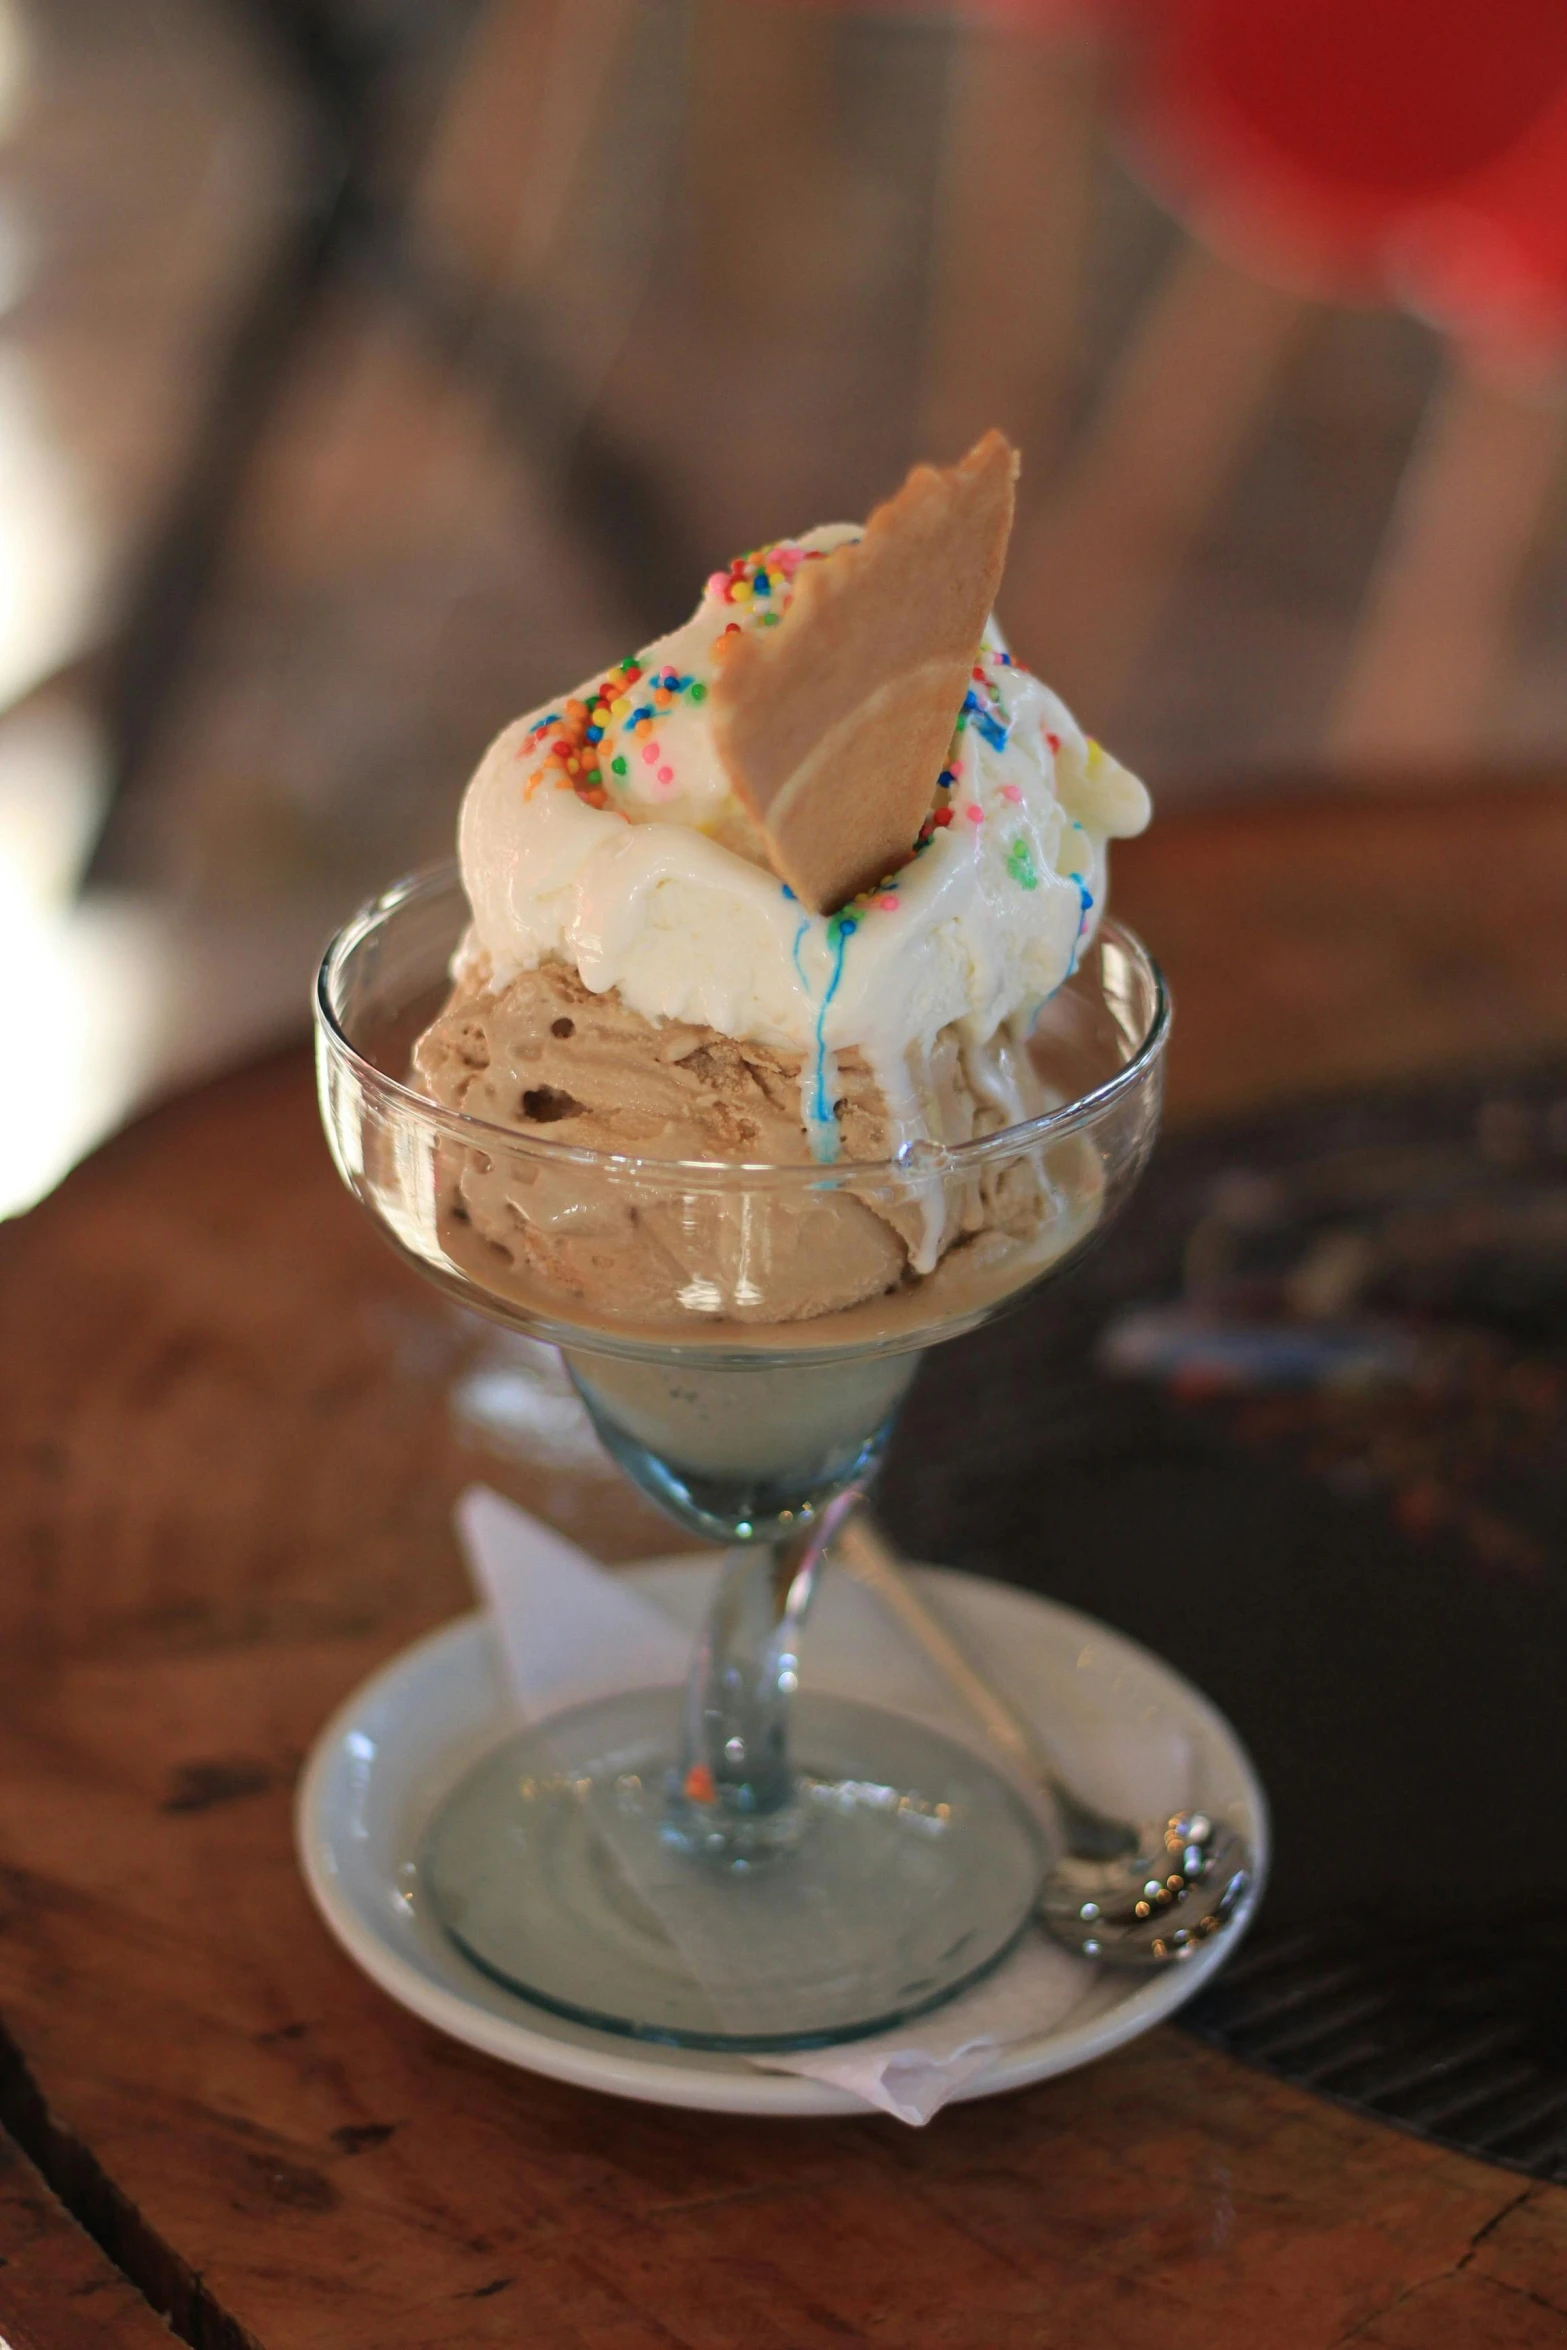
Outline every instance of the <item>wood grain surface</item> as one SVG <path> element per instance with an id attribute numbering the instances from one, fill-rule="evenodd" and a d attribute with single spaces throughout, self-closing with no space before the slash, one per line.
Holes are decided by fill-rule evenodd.
<path id="1" fill-rule="evenodd" d="M 0 2129 L 0 2339 L 12 2350 L 159 2350 L 170 2350 L 172 2335 L 134 2283 L 107 2256 L 51 2190 L 38 2170 L 7 2133 Z"/>
<path id="2" fill-rule="evenodd" d="M 0 1242 L 5 1471 L 0 1491 L 0 2118 L 26 2155 L 0 2145 L 0 2337 L 22 2350 L 166 2340 L 156 2310 L 201 2350 L 410 2350 L 505 2341 L 567 2350 L 991 2349 L 1147 2342 L 1222 2350 L 1567 2344 L 1567 2194 L 1429 2147 L 1271 2082 L 1167 2030 L 1082 2074 L 944 2114 L 923 2134 L 880 2119 L 767 2124 L 638 2108 L 508 2070 L 438 2037 L 364 1982 L 315 1921 L 292 1859 L 289 1800 L 300 1759 L 328 1711 L 376 1663 L 464 1603 L 449 1505 L 474 1466 L 611 1556 L 668 1545 L 591 1462 L 484 1454 L 455 1400 L 491 1338 L 398 1266 L 335 1183 L 319 1133 L 302 1049 L 173 1102 L 118 1139 Z M 1134 850 L 1121 900 L 1172 964 L 1183 1025 L 1177 1108 L 1493 1048 L 1492 1018 L 1519 1051 L 1567 1032 L 1567 984 L 1525 916 L 1561 887 L 1567 812 L 1530 803 L 1504 852 L 1505 811 L 1487 801 L 1414 805 L 1356 831 L 1362 811 L 1194 820 Z M 1443 827 L 1449 851 L 1389 928 L 1385 912 Z M 1345 863 L 1357 873 L 1330 938 L 1310 910 Z M 1298 909 L 1259 973 L 1258 907 Z M 1433 1026 L 1426 993 L 1446 970 L 1454 1013 Z M 1372 980 L 1346 1013 L 1339 958 Z M 48 2190 L 99 2238 L 100 2257 Z"/>
<path id="3" fill-rule="evenodd" d="M 1272 796 L 1166 819 L 1112 853 L 1111 903 L 1151 944 L 1173 981 L 1177 1014 L 1171 1049 L 1169 1113 L 1175 1119 L 1241 1111 L 1315 1090 L 1395 1080 L 1447 1067 L 1508 1067 L 1567 1041 L 1567 778 L 1545 776 L 1535 783 L 1416 789 Z"/>

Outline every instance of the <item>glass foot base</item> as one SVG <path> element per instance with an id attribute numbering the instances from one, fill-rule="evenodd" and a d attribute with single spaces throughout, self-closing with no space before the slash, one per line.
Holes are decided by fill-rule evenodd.
<path id="1" fill-rule="evenodd" d="M 980 1978 L 1008 1952 L 1030 1917 L 1048 1857 L 1039 1828 L 1008 1783 L 964 1747 L 899 1716 L 830 1697 L 801 1697 L 793 1726 L 800 1832 L 791 1848 L 752 1862 L 717 1860 L 683 1849 L 666 1828 L 667 1781 L 680 1745 L 680 1691 L 620 1692 L 513 1737 L 470 1772 L 435 1816 L 422 1857 L 421 1882 L 440 1920 L 464 1953 L 493 1978 L 553 2011 L 605 2030 L 695 2048 L 780 2052 L 852 2039 L 923 2013 Z"/>

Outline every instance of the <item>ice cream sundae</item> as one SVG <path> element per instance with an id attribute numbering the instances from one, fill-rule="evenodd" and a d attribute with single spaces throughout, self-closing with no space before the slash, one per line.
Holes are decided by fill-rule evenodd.
<path id="1" fill-rule="evenodd" d="M 712 1333 L 852 1317 L 843 1335 L 911 1308 L 939 1319 L 940 1297 L 1023 1278 L 1044 1223 L 1063 1245 L 1062 1164 L 1011 1153 L 950 1168 L 943 1154 L 1037 1115 L 1054 1097 L 1031 1040 L 1040 1012 L 1074 970 L 1105 906 L 1107 842 L 1140 831 L 1150 809 L 1144 786 L 1083 734 L 1055 694 L 1014 660 L 992 616 L 1011 521 L 1016 455 L 994 432 L 952 469 L 919 468 L 862 529 L 832 524 L 751 552 L 713 575 L 687 624 L 507 727 L 485 755 L 461 806 L 459 862 L 473 920 L 454 963 L 452 997 L 415 1047 L 415 1082 L 447 1109 L 560 1147 L 525 1160 L 453 1143 L 442 1208 L 451 1253 L 494 1285 L 593 1317 Z M 701 1167 L 821 1168 L 823 1182 L 733 1195 L 703 1192 Z M 639 1197 L 634 1166 L 649 1159 L 692 1167 L 690 1195 Z"/>

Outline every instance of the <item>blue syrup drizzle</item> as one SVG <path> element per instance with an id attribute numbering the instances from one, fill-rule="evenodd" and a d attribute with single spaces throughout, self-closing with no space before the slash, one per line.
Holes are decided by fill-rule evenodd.
<path id="1" fill-rule="evenodd" d="M 802 917 L 795 934 L 792 946 L 792 959 L 802 987 L 809 994 L 809 982 L 804 967 L 801 948 L 810 926 L 809 917 Z"/>
<path id="2" fill-rule="evenodd" d="M 837 1159 L 841 1143 L 827 1082 L 828 1054 L 825 1037 L 826 1018 L 841 981 L 848 940 L 859 927 L 854 915 L 833 915 L 824 926 L 830 961 L 826 985 L 816 1012 L 809 1087 L 805 1089 L 806 1121 L 813 1158 L 822 1165 Z M 803 991 L 810 997 L 812 990 L 802 950 L 815 918 L 803 913 L 792 940 L 792 960 Z M 792 903 L 796 893 L 785 883 L 781 893 Z"/>
<path id="3" fill-rule="evenodd" d="M 806 1133 L 811 1136 L 811 1155 L 819 1166 L 830 1166 L 839 1154 L 839 1125 L 827 1093 L 827 1018 L 843 975 L 843 958 L 848 952 L 848 943 L 860 926 L 859 914 L 830 914 L 822 926 L 827 934 L 827 983 L 815 1013 L 815 1040 L 811 1062 L 811 1086 L 806 1087 Z M 789 952 L 794 958 L 794 970 L 807 997 L 812 995 L 803 949 L 816 917 L 802 913 Z M 794 893 L 785 880 L 781 890 L 789 902 L 794 902 Z"/>
<path id="4" fill-rule="evenodd" d="M 963 710 L 970 722 L 980 733 L 993 750 L 999 752 L 1005 750 L 1011 730 L 983 707 L 974 691 L 970 689 L 965 698 Z"/>
<path id="5" fill-rule="evenodd" d="M 1080 903 L 1079 918 L 1067 977 L 1074 976 L 1079 967 L 1081 947 L 1088 916 L 1095 903 L 1094 897 L 1080 873 L 1074 872 L 1067 877 L 1077 885 Z"/>
<path id="6" fill-rule="evenodd" d="M 1042 997 L 1030 1019 L 1031 1028 L 1045 1002 L 1051 1001 L 1065 982 L 1075 975 L 1080 965 L 1080 951 L 1087 918 L 1096 901 L 1081 872 L 1074 869 L 1064 877 L 1075 885 L 1079 896 L 1079 919 L 1069 964 L 1061 980 Z M 1073 830 L 1086 834 L 1085 828 L 1075 818 L 1072 822 Z"/>
<path id="7" fill-rule="evenodd" d="M 812 1156 L 819 1163 L 831 1163 L 839 1156 L 840 1142 L 835 1115 L 827 1090 L 827 1050 L 825 1042 L 825 1020 L 841 981 L 848 940 L 858 926 L 852 918 L 833 917 L 828 924 L 828 936 L 831 943 L 832 962 L 828 981 L 817 1012 L 814 1033 L 814 1068 L 809 1121 Z"/>

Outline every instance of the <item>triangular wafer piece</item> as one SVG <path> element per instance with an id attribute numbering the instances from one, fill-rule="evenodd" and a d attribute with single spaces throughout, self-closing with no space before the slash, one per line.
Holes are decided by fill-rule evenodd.
<path id="1" fill-rule="evenodd" d="M 764 826 L 772 864 L 806 906 L 828 913 L 905 862 L 931 804 L 1005 562 L 1019 458 L 1008 442 L 993 430 L 954 468 L 915 467 L 899 492 L 871 515 L 862 539 L 799 569 L 792 601 L 776 629 L 734 639 L 712 690 L 715 739 L 733 787 Z"/>

